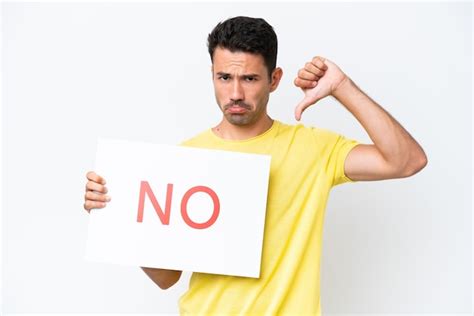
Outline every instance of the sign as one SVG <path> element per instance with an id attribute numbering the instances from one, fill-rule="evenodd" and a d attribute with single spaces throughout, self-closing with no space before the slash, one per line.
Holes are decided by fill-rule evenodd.
<path id="1" fill-rule="evenodd" d="M 110 200 L 105 208 L 92 210 L 90 214 L 86 256 L 87 260 L 138 266 L 259 278 L 271 156 L 216 150 L 105 139 L 99 139 L 97 149 L 95 171 L 106 179 Z"/>

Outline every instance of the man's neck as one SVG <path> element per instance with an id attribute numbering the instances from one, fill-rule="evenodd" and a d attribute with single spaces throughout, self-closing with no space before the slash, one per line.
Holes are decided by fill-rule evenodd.
<path id="1" fill-rule="evenodd" d="M 272 127 L 273 121 L 267 114 L 263 118 L 251 125 L 242 126 L 234 125 L 230 123 L 224 118 L 222 120 L 216 127 L 212 128 L 213 133 L 219 137 L 226 140 L 244 140 L 252 138 L 262 134 Z"/>

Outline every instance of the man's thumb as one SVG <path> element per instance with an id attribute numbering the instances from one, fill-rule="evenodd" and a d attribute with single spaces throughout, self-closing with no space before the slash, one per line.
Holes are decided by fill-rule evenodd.
<path id="1" fill-rule="evenodd" d="M 300 121 L 303 111 L 308 107 L 313 104 L 315 103 L 313 102 L 312 102 L 310 98 L 306 97 L 296 106 L 295 111 L 295 117 L 297 121 Z"/>

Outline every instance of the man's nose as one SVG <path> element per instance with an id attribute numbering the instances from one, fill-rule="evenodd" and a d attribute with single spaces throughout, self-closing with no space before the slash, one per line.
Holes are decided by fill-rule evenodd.
<path id="1" fill-rule="evenodd" d="M 231 98 L 231 100 L 235 102 L 235 101 L 244 100 L 244 91 L 242 86 L 239 80 L 235 80 L 233 84 Z"/>

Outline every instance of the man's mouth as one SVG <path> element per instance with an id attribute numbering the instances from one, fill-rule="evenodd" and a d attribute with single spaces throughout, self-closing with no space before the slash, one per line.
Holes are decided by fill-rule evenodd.
<path id="1" fill-rule="evenodd" d="M 246 111 L 250 111 L 251 107 L 250 105 L 245 103 L 241 101 L 237 101 L 239 102 L 231 102 L 227 104 L 226 104 L 225 108 L 228 113 L 235 114 L 242 114 L 248 112 Z"/>
<path id="2" fill-rule="evenodd" d="M 248 110 L 245 108 L 241 107 L 237 105 L 232 105 L 234 106 L 228 107 L 228 112 L 229 112 L 233 114 L 241 114 L 246 112 Z"/>

